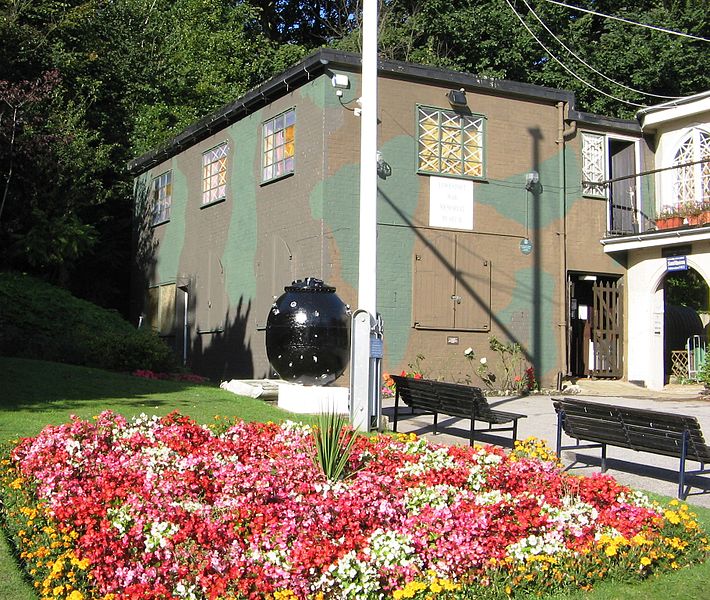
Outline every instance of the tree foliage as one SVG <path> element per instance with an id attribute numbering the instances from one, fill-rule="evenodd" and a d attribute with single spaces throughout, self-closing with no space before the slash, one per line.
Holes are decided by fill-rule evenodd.
<path id="1" fill-rule="evenodd" d="M 380 52 L 384 57 L 456 69 L 486 77 L 501 78 L 575 91 L 582 110 L 613 116 L 630 117 L 642 106 L 659 103 L 671 97 L 686 96 L 710 88 L 710 74 L 706 67 L 710 55 L 708 42 L 674 35 L 574 10 L 543 0 L 381 0 L 380 5 Z M 640 0 L 630 3 L 620 0 L 577 0 L 565 3 L 629 20 L 710 39 L 710 15 L 706 0 Z M 343 48 L 358 49 L 360 45 L 359 31 L 354 31 L 337 43 Z"/>
<path id="2" fill-rule="evenodd" d="M 124 308 L 130 261 L 131 180 L 124 167 L 129 159 L 161 144 L 194 121 L 233 99 L 322 45 L 359 50 L 362 0 L 0 0 L 0 258 L 5 266 L 40 273 L 99 303 Z M 708 43 L 571 10 L 547 0 L 380 0 L 380 51 L 381 57 L 452 68 L 481 75 L 574 90 L 579 108 L 612 116 L 632 116 L 639 106 L 710 89 Z M 570 4 L 703 37 L 710 38 L 710 14 L 705 0 L 575 0 Z"/>

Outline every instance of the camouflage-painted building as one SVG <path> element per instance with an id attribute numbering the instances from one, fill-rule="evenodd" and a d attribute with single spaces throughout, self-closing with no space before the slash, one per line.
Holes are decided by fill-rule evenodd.
<path id="1" fill-rule="evenodd" d="M 463 351 L 469 347 L 490 360 L 489 336 L 520 343 L 544 383 L 552 383 L 558 373 L 621 376 L 623 349 L 618 283 L 624 272 L 623 260 L 604 252 L 599 240 L 611 233 L 632 233 L 644 227 L 653 200 L 628 177 L 608 185 L 599 183 L 650 168 L 653 156 L 642 139 L 638 123 L 578 112 L 569 92 L 404 63 L 380 61 L 378 88 L 378 203 L 378 307 L 385 324 L 385 370 L 400 371 L 421 356 L 426 375 L 460 381 L 473 373 Z M 355 308 L 358 282 L 359 110 L 361 63 L 359 55 L 323 49 L 182 132 L 164 147 L 133 160 L 129 167 L 136 177 L 136 242 L 135 313 L 165 336 L 194 371 L 222 379 L 271 375 L 265 349 L 265 325 L 272 302 L 292 280 L 315 276 L 336 287 L 341 298 Z M 595 296 L 606 308 L 606 318 L 593 319 Z"/>

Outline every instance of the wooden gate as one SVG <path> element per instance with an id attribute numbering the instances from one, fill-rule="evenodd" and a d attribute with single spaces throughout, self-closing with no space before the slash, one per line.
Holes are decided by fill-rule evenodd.
<path id="1" fill-rule="evenodd" d="M 593 344 L 593 354 L 590 367 L 590 374 L 594 377 L 601 377 L 618 378 L 623 376 L 623 287 L 619 281 L 598 282 L 593 284 L 593 308 L 591 337 Z"/>

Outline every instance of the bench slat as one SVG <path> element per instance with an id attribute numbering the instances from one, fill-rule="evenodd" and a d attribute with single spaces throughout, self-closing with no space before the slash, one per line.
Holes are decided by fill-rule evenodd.
<path id="1" fill-rule="evenodd" d="M 681 459 L 681 467 L 679 471 L 679 498 L 683 495 L 685 473 L 683 461 L 684 440 L 686 439 L 685 458 L 703 463 L 710 462 L 710 448 L 706 445 L 700 424 L 693 416 L 605 404 L 568 398 L 553 398 L 553 404 L 558 416 L 557 451 L 558 457 L 562 448 L 561 441 L 562 430 L 569 436 L 578 440 L 577 446 L 564 446 L 564 448 L 580 447 L 579 441 L 583 440 L 632 449 Z M 602 470 L 605 464 L 605 450 L 602 454 Z"/>
<path id="2" fill-rule="evenodd" d="M 513 431 L 513 441 L 517 436 L 517 421 L 527 415 L 494 410 L 490 407 L 480 388 L 458 384 L 422 379 L 417 379 L 400 376 L 392 376 L 396 386 L 396 404 L 401 397 L 403 402 L 413 409 L 418 409 L 435 414 L 435 432 L 437 423 L 437 417 L 439 413 L 455 417 L 471 419 L 471 426 L 469 440 L 472 445 L 476 421 L 487 422 L 492 431 Z M 507 428 L 492 429 L 491 425 L 503 425 L 513 423 Z"/>

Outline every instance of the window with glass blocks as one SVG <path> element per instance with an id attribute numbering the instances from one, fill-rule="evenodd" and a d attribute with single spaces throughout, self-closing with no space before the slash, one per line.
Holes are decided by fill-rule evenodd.
<path id="1" fill-rule="evenodd" d="M 483 178 L 485 173 L 484 152 L 485 117 L 481 115 L 461 114 L 454 111 L 425 107 L 418 107 L 418 172 L 477 178 Z"/>

